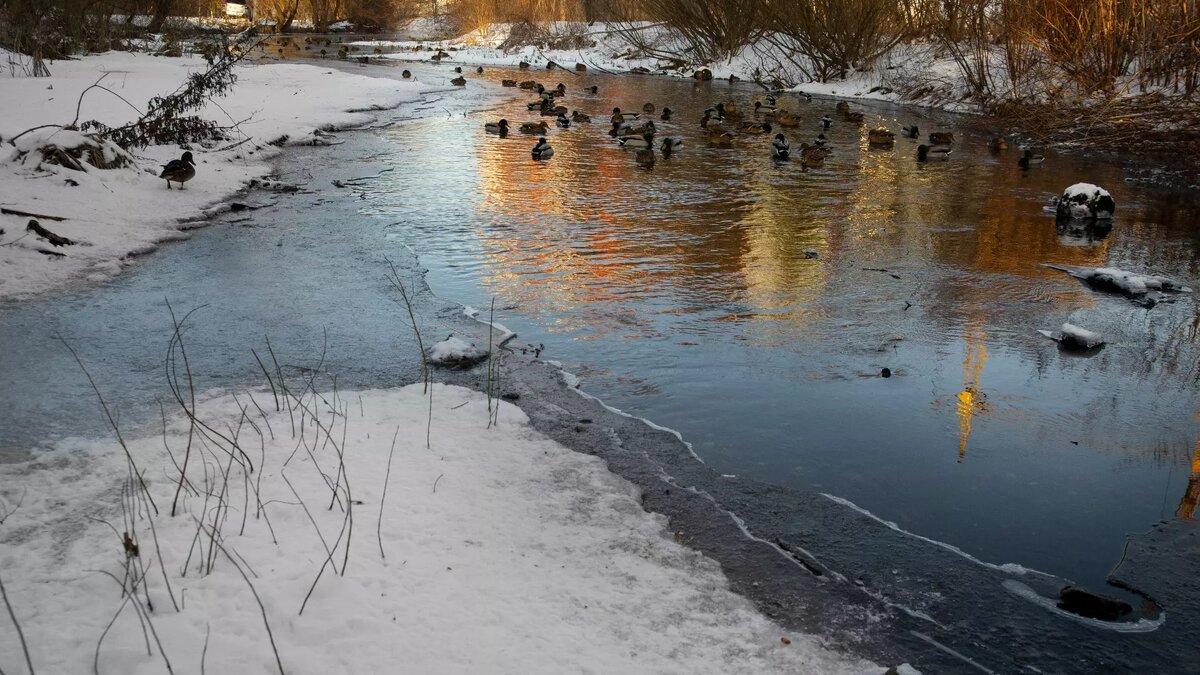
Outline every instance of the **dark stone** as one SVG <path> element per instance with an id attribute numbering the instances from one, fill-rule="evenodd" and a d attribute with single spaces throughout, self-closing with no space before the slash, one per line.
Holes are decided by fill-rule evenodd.
<path id="1" fill-rule="evenodd" d="M 1131 613 L 1133 609 L 1131 605 L 1119 599 L 1094 593 L 1078 586 L 1067 586 L 1060 590 L 1058 608 L 1085 617 L 1107 621 L 1115 621 Z"/>
<path id="2" fill-rule="evenodd" d="M 506 392 L 501 395 L 502 399 L 510 401 L 515 401 L 520 399 L 520 394 L 515 392 Z"/>
<path id="3" fill-rule="evenodd" d="M 713 77 L 712 71 L 706 68 L 705 69 L 701 69 L 694 72 L 693 76 L 696 80 L 703 81 L 711 81 Z"/>

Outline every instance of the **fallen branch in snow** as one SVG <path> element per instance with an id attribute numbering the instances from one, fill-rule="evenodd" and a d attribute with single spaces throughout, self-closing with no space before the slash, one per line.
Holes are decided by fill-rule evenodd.
<path id="1" fill-rule="evenodd" d="M 74 245 L 75 242 L 68 238 L 56 234 L 43 227 L 35 220 L 30 220 L 27 225 L 27 230 L 44 239 L 53 246 L 57 247 Z"/>
<path id="2" fill-rule="evenodd" d="M 68 219 L 63 217 L 49 215 L 23 211 L 21 210 L 0 207 L 0 214 L 20 216 L 34 218 L 38 218 L 62 222 Z"/>

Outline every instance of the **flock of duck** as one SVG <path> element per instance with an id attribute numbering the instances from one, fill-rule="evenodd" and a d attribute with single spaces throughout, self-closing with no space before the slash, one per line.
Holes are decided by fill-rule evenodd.
<path id="1" fill-rule="evenodd" d="M 802 117 L 780 106 L 776 94 L 770 94 L 755 102 L 749 114 L 743 113 L 734 101 L 721 101 L 705 110 L 699 124 L 707 144 L 716 147 L 732 147 L 739 136 L 770 135 L 777 127 L 785 129 L 801 127 Z M 613 107 L 608 133 L 623 147 L 634 149 L 636 161 L 643 166 L 654 166 L 658 154 L 668 157 L 683 148 L 683 139 L 668 135 L 659 142 L 654 117 L 664 122 L 671 122 L 674 112 L 668 107 L 658 108 L 652 103 L 645 103 L 640 112 L 627 112 L 618 107 Z M 517 87 L 537 93 L 538 99 L 527 104 L 527 109 L 545 118 L 552 118 L 556 127 L 565 129 L 592 121 L 590 116 L 578 110 L 571 111 L 560 102 L 566 96 L 566 86 L 560 82 L 554 89 L 532 80 L 520 81 L 506 79 L 501 82 L 504 87 Z M 831 128 L 836 120 L 826 113 L 819 121 L 820 130 L 811 143 L 801 143 L 795 155 L 803 169 L 820 167 L 832 152 L 823 132 Z M 946 160 L 954 150 L 954 133 L 947 131 L 935 131 L 927 135 L 927 142 L 918 145 L 916 158 L 920 163 Z M 554 156 L 554 149 L 546 137 L 552 125 L 543 120 L 521 122 L 515 131 L 539 137 L 530 152 L 533 160 L 545 160 Z M 775 133 L 769 145 L 770 157 L 779 162 L 792 160 L 793 151 L 785 133 Z M 868 147 L 889 148 L 894 146 L 898 134 L 885 127 L 876 127 L 867 132 Z M 836 105 L 835 112 L 842 121 L 860 125 L 864 123 L 864 113 L 851 110 L 849 103 L 842 101 Z M 1040 166 L 1044 161 L 1044 156 L 1023 145 L 1018 165 L 1022 170 Z M 514 130 L 507 119 L 485 123 L 485 131 L 504 137 Z M 999 154 L 1009 148 L 1004 136 L 994 136 L 989 143 L 990 150 Z M 921 132 L 915 124 L 901 128 L 902 138 L 920 140 Z M 800 100 L 810 103 L 813 98 L 807 94 L 799 94 Z M 595 85 L 584 90 L 592 95 L 599 92 Z"/>

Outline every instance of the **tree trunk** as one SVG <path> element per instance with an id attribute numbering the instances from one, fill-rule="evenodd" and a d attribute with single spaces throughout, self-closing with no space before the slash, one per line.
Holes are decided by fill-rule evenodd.
<path id="1" fill-rule="evenodd" d="M 172 0 L 154 0 L 153 5 L 153 12 L 151 20 L 146 30 L 151 33 L 160 33 L 167 17 L 172 6 Z"/>

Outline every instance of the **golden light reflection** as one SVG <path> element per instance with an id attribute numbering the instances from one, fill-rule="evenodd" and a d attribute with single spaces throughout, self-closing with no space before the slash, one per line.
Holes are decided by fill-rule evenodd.
<path id="1" fill-rule="evenodd" d="M 981 377 L 985 363 L 988 357 L 986 344 L 987 334 L 978 326 L 968 326 L 964 336 L 967 350 L 963 365 L 963 389 L 956 396 L 955 414 L 958 420 L 958 462 L 965 458 L 968 442 L 972 429 L 972 422 L 976 415 L 987 413 L 986 395 L 981 390 Z"/>
<path id="2" fill-rule="evenodd" d="M 1190 475 L 1185 493 L 1176 512 L 1177 517 L 1190 520 L 1194 518 L 1197 506 L 1200 502 L 1200 439 L 1198 439 L 1192 459 Z"/>

